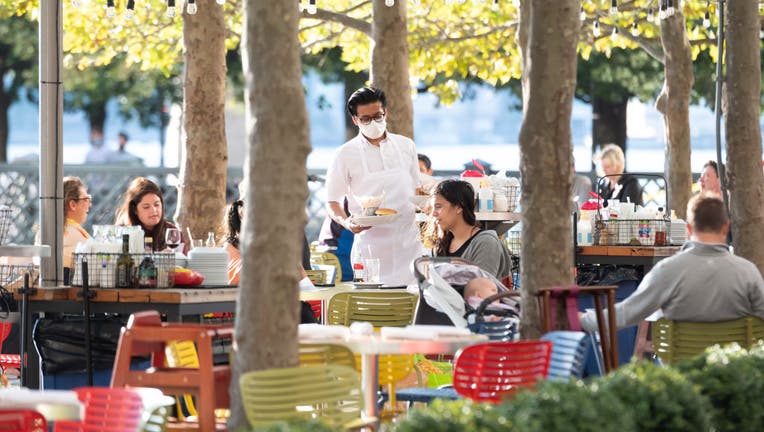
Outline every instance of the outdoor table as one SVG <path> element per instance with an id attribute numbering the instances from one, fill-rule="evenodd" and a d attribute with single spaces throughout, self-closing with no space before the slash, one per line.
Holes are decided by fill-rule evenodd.
<path id="1" fill-rule="evenodd" d="M 68 390 L 51 390 L 41 391 L 31 390 L 24 388 L 9 388 L 7 389 L 0 389 L 0 406 L 4 409 L 29 409 L 37 411 L 43 415 L 48 421 L 65 420 L 79 420 L 81 416 L 82 404 L 79 400 L 76 392 Z"/>
<path id="2" fill-rule="evenodd" d="M 378 377 L 378 355 L 383 354 L 454 354 L 460 349 L 473 344 L 488 341 L 488 336 L 474 334 L 463 336 L 436 337 L 432 339 L 395 339 L 383 338 L 378 334 L 371 335 L 352 335 L 347 338 L 324 338 L 308 337 L 299 339 L 301 344 L 338 344 L 346 346 L 353 352 L 361 355 L 361 378 L 362 392 L 364 396 L 364 416 L 377 417 L 378 411 L 377 403 Z"/>
<path id="3" fill-rule="evenodd" d="M 167 316 L 169 322 L 181 322 L 185 316 L 199 316 L 206 313 L 223 312 L 235 312 L 238 288 L 234 287 L 224 288 L 199 288 L 141 289 L 110 289 L 92 288 L 88 291 L 94 294 L 90 301 L 90 314 L 108 313 L 129 315 L 134 312 L 151 309 Z M 35 293 L 29 295 L 28 314 L 57 313 L 83 314 L 83 301 L 80 295 L 82 287 L 59 286 L 61 287 L 39 287 Z M 40 383 L 40 359 L 35 349 L 26 349 L 28 367 L 24 369 L 26 376 L 24 382 L 29 388 L 38 388 Z M 26 347 L 31 347 L 33 342 L 32 335 L 32 320 L 28 319 L 24 330 Z"/>

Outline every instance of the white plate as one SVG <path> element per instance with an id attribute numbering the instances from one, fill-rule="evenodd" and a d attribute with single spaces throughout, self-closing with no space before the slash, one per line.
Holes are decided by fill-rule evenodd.
<path id="1" fill-rule="evenodd" d="M 426 206 L 428 202 L 430 197 L 427 195 L 417 195 L 409 197 L 409 201 L 413 203 L 417 208 L 421 210 L 422 209 Z"/>
<path id="2" fill-rule="evenodd" d="M 375 226 L 387 224 L 392 222 L 397 219 L 401 215 L 397 214 L 390 215 L 364 216 L 352 216 L 355 223 L 361 226 Z"/>
<path id="3" fill-rule="evenodd" d="M 383 285 L 382 283 L 368 282 L 353 282 L 354 287 L 358 289 L 372 289 L 379 288 Z"/>

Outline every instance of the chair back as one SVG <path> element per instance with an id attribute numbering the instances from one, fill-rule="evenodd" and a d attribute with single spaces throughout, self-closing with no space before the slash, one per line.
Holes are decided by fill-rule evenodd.
<path id="1" fill-rule="evenodd" d="M 339 283 L 342 279 L 342 274 L 341 265 L 337 256 L 330 252 L 312 252 L 311 255 L 311 264 L 322 265 L 329 265 L 334 266 L 335 270 L 334 272 L 334 276 L 332 280 L 325 280 L 319 283 L 325 283 L 332 284 Z"/>
<path id="2" fill-rule="evenodd" d="M 242 402 L 249 423 L 255 427 L 278 421 L 293 419 L 310 419 L 317 418 L 331 427 L 338 428 L 360 418 L 363 407 L 363 398 L 357 372 L 349 367 L 340 365 L 323 365 L 263 370 L 244 373 L 240 379 Z"/>
<path id="3" fill-rule="evenodd" d="M 0 431 L 7 432 L 48 432 L 48 427 L 46 419 L 38 412 L 33 410 L 17 409 L 0 409 Z"/>
<path id="4" fill-rule="evenodd" d="M 141 425 L 143 410 L 143 402 L 140 395 L 136 392 L 128 389 L 99 387 L 82 387 L 74 390 L 78 395 L 78 399 L 83 402 L 85 408 L 84 417 L 81 422 L 61 421 L 54 422 L 54 432 L 70 432 L 86 430 L 107 430 L 111 432 L 136 432 Z"/>
<path id="5" fill-rule="evenodd" d="M 502 399 L 515 394 L 519 389 L 534 386 L 536 382 L 547 377 L 552 347 L 552 343 L 548 341 L 511 341 L 474 344 L 460 350 L 455 357 L 453 385 L 457 393 L 463 396 L 479 402 L 499 403 Z"/>
<path id="6" fill-rule="evenodd" d="M 301 366 L 308 366 L 329 365 L 333 364 L 346 366 L 352 368 L 356 368 L 356 362 L 355 357 L 351 350 L 343 345 L 331 344 L 300 344 L 299 349 L 299 358 Z"/>
<path id="7" fill-rule="evenodd" d="M 573 331 L 552 331 L 542 336 L 540 339 L 552 342 L 552 350 L 548 378 L 549 380 L 560 381 L 567 381 L 572 377 L 576 377 L 581 378 L 586 361 L 590 340 L 588 336 L 585 332 Z"/>
<path id="8" fill-rule="evenodd" d="M 703 352 L 706 348 L 716 344 L 722 345 L 736 342 L 745 348 L 749 348 L 760 339 L 764 339 L 764 320 L 754 316 L 746 316 L 734 320 L 714 322 L 694 322 L 674 321 L 663 318 L 653 323 L 653 346 L 655 352 L 664 363 L 671 364 L 681 360 L 693 357 Z"/>
<path id="9" fill-rule="evenodd" d="M 375 327 L 404 327 L 412 323 L 416 309 L 418 295 L 406 292 L 367 292 L 356 291 L 335 294 L 329 301 L 327 313 L 327 324 L 348 326 L 354 322 L 369 322 Z"/>

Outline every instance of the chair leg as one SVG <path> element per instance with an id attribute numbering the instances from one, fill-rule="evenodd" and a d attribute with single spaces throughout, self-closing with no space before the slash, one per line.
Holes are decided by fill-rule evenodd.
<path id="1" fill-rule="evenodd" d="M 646 353 L 654 353 L 652 343 L 647 339 L 650 335 L 650 331 L 651 322 L 643 320 L 638 326 L 635 345 L 633 355 L 635 357 L 641 361 Z"/>

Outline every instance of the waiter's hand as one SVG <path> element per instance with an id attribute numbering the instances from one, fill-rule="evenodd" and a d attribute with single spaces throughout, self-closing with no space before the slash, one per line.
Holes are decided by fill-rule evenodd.
<path id="1" fill-rule="evenodd" d="M 343 224 L 346 229 L 350 231 L 354 234 L 357 234 L 367 230 L 371 228 L 370 226 L 363 226 L 355 223 L 351 217 L 344 219 L 344 223 Z"/>

